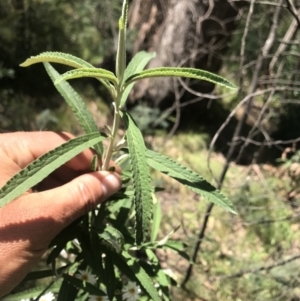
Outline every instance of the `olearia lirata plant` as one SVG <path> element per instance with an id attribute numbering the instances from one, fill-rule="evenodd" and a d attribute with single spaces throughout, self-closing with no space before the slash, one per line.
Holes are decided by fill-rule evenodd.
<path id="1" fill-rule="evenodd" d="M 160 241 L 156 241 L 161 219 L 161 207 L 155 196 L 156 189 L 151 185 L 150 168 L 161 172 L 178 181 L 203 197 L 230 212 L 235 213 L 232 203 L 224 195 L 195 172 L 161 154 L 146 148 L 142 134 L 130 114 L 123 109 L 129 94 L 136 81 L 147 78 L 158 77 L 181 77 L 204 80 L 232 89 L 236 87 L 220 76 L 201 70 L 190 68 L 164 67 L 143 70 L 155 54 L 142 51 L 136 54 L 127 66 L 125 48 L 128 4 L 128 0 L 124 0 L 119 25 L 119 35 L 115 74 L 107 70 L 95 67 L 89 63 L 72 55 L 58 52 L 45 52 L 26 60 L 21 66 L 25 67 L 42 62 L 56 88 L 73 111 L 86 135 L 75 138 L 38 158 L 9 180 L 0 190 L 0 208 L 25 192 L 66 162 L 87 148 L 92 147 L 97 154 L 91 164 L 94 169 L 109 170 L 109 163 L 114 155 L 123 170 L 123 186 L 120 192 L 116 194 L 108 201 L 66 229 L 51 242 L 47 263 L 52 264 L 52 269 L 42 272 L 31 272 L 28 278 L 52 277 L 50 285 L 39 287 L 6 297 L 2 300 L 16 300 L 34 298 L 50 291 L 56 295 L 58 301 L 87 300 L 122 300 L 123 289 L 123 299 L 131 293 L 126 291 L 129 286 L 135 288 L 135 295 L 143 300 L 169 300 L 170 277 L 162 270 L 154 249 L 171 249 L 188 259 L 188 255 L 184 251 L 185 243 L 171 240 L 171 233 Z M 114 111 L 112 128 L 105 133 L 100 133 L 94 119 L 81 98 L 66 80 L 82 77 L 94 77 L 110 92 Z M 75 68 L 63 74 L 59 74 L 50 63 L 60 63 Z M 125 127 L 124 137 L 118 142 L 117 135 L 121 120 Z M 65 265 L 57 269 L 56 264 L 63 253 Z M 102 141 L 108 139 L 108 146 L 104 149 Z M 88 281 L 89 275 L 93 275 L 93 281 Z M 138 257 L 141 252 L 146 259 Z M 130 166 L 128 171 L 124 166 Z M 86 271 L 86 275 L 81 271 Z"/>

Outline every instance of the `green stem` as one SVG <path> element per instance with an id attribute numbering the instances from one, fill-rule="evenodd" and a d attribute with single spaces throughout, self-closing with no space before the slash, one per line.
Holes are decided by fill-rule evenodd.
<path id="1" fill-rule="evenodd" d="M 111 136 L 110 137 L 109 145 L 107 151 L 102 167 L 102 170 L 108 170 L 110 161 L 113 154 L 115 142 L 115 138 L 116 139 L 119 127 L 120 117 L 120 102 L 122 95 L 122 94 L 119 87 L 117 90 L 117 95 L 116 100 L 114 103 L 114 118 Z"/>

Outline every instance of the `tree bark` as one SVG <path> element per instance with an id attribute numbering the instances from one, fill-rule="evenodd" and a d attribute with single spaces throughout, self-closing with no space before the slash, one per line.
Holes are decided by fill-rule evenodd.
<path id="1" fill-rule="evenodd" d="M 207 1 L 191 0 L 133 0 L 130 11 L 129 28 L 137 30 L 137 35 L 133 45 L 133 52 L 135 53 L 141 50 L 152 51 L 156 51 L 156 58 L 151 61 L 148 67 L 151 68 L 162 66 L 186 66 L 198 68 L 213 72 L 217 72 L 221 66 L 221 56 L 225 51 L 232 32 L 236 26 L 236 18 L 240 9 L 225 1 L 211 0 Z M 144 80 L 136 84 L 131 97 L 131 101 L 134 102 L 138 99 L 144 98 L 154 106 L 160 106 L 161 102 L 167 98 L 174 89 L 176 82 L 171 78 L 157 78 L 159 79 Z M 198 83 L 197 86 L 193 86 L 197 91 L 204 92 L 211 92 L 213 85 L 205 82 Z M 240 7 L 246 3 L 239 1 Z"/>

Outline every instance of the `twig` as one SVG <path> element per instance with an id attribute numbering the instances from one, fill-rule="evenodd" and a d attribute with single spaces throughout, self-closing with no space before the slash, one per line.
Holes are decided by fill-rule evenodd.
<path id="1" fill-rule="evenodd" d="M 235 143 L 237 143 L 239 140 L 244 141 L 248 143 L 250 143 L 254 145 L 259 146 L 263 145 L 270 146 L 284 144 L 290 144 L 300 142 L 300 137 L 294 139 L 288 140 L 281 140 L 269 141 L 265 141 L 261 142 L 253 140 L 249 138 L 243 137 L 236 137 L 236 139 Z"/>
<path id="2" fill-rule="evenodd" d="M 298 29 L 300 29 L 300 20 L 297 12 L 293 4 L 290 0 L 285 0 L 287 5 L 287 9 L 294 17 L 297 22 L 298 26 Z"/>
<path id="3" fill-rule="evenodd" d="M 242 225 L 245 226 L 249 226 L 261 224 L 273 224 L 279 222 L 286 222 L 296 220 L 300 217 L 299 213 L 298 215 L 285 217 L 285 218 L 278 219 L 262 220 L 250 221 L 246 221 L 242 222 Z"/>
<path id="4" fill-rule="evenodd" d="M 240 272 L 226 276 L 220 277 L 220 279 L 224 279 L 235 278 L 240 277 L 246 274 L 257 273 L 263 271 L 267 271 L 276 267 L 284 265 L 295 260 L 300 259 L 300 254 L 297 255 L 292 257 L 285 260 L 279 261 L 275 263 L 257 268 L 240 271 Z"/>
<path id="5" fill-rule="evenodd" d="M 167 135 L 164 140 L 164 143 L 172 137 L 176 131 L 179 125 L 181 116 L 180 101 L 181 98 L 183 93 L 180 93 L 180 92 L 177 85 L 175 85 L 176 80 L 174 77 L 173 82 L 174 90 L 175 94 L 175 98 L 174 105 L 171 107 L 174 107 L 176 111 L 176 118 L 174 124 L 172 128 Z"/>
<path id="6" fill-rule="evenodd" d="M 275 37 L 275 31 L 277 27 L 280 9 L 281 9 L 281 6 L 276 7 L 273 17 L 273 24 L 270 30 L 269 35 L 262 50 L 260 57 L 263 58 L 267 55 L 270 49 L 273 44 Z M 198 240 L 195 246 L 192 258 L 194 263 L 201 246 L 205 233 L 210 215 L 215 204 L 211 203 L 207 208 L 203 223 L 200 231 L 198 236 Z M 244 101 L 245 105 L 245 111 L 236 128 L 232 140 L 234 141 L 236 137 L 240 135 L 243 125 L 246 119 L 246 115 L 248 111 L 251 107 L 253 96 L 245 97 Z M 235 145 L 231 145 L 229 149 L 226 157 L 226 161 L 222 172 L 218 182 L 218 188 L 221 188 L 225 177 L 229 167 L 232 156 L 236 147 Z M 257 87 L 258 80 L 259 74 L 261 70 L 263 59 L 259 59 L 256 66 L 253 78 L 252 83 L 249 90 L 249 94 L 252 95 L 254 94 Z M 183 282 L 182 284 L 183 288 L 187 282 L 192 274 L 193 264 L 190 264 Z M 255 0 L 251 0 L 251 5 L 252 9 L 250 9 L 248 14 L 252 15 Z M 248 28 L 246 28 L 244 36 L 246 37 Z M 210 146 L 210 151 L 213 146 L 213 140 Z M 279 0 L 279 4 L 282 4 L 283 0 Z M 248 19 L 250 20 L 250 16 Z"/>
<path id="7" fill-rule="evenodd" d="M 201 246 L 202 241 L 205 235 L 205 233 L 207 226 L 209 218 L 214 207 L 214 203 L 210 203 L 207 207 L 204 219 L 199 233 L 197 242 L 195 246 L 192 258 L 192 261 L 195 262 L 199 251 Z M 224 179 L 229 166 L 230 159 L 233 152 L 231 154 L 229 151 L 223 171 L 218 182 L 218 188 L 220 189 L 222 185 Z M 190 264 L 184 279 L 182 283 L 183 288 L 184 287 L 190 278 L 192 274 L 193 268 L 193 264 Z M 251 18 L 249 15 L 252 15 L 254 6 L 255 0 L 251 0 L 251 5 L 249 10 L 248 17 L 249 21 Z M 236 147 L 234 146 L 229 149 L 233 149 Z"/>
<path id="8" fill-rule="evenodd" d="M 197 243 L 196 243 L 192 257 L 192 262 L 194 262 L 190 264 L 186 273 L 186 275 L 181 285 L 183 287 L 185 287 L 186 283 L 187 283 L 191 276 L 193 267 L 193 263 L 196 262 L 197 255 L 200 249 L 201 243 L 205 235 L 205 230 L 206 230 L 209 218 L 214 205 L 213 203 L 210 203 L 207 208 L 202 227 L 199 233 Z"/>
<path id="9" fill-rule="evenodd" d="M 297 21 L 299 22 L 299 18 L 298 20 L 294 19 L 291 23 L 283 39 L 275 53 L 269 65 L 269 71 L 271 75 L 273 72 L 274 67 L 276 63 L 279 58 L 280 54 L 284 52 L 288 44 L 291 40 L 295 34 L 297 30 Z M 298 24 L 298 29 L 299 27 L 299 23 Z M 285 1 L 289 2 L 288 0 Z"/>

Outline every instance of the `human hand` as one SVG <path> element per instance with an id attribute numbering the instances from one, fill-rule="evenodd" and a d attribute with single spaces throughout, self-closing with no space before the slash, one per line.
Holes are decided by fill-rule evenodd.
<path id="1" fill-rule="evenodd" d="M 36 187 L 38 192 L 29 191 L 0 209 L 0 297 L 8 293 L 24 278 L 31 268 L 44 253 L 52 239 L 64 228 L 81 216 L 87 213 L 120 189 L 122 182 L 118 173 L 105 171 L 89 172 L 89 167 L 94 153 L 89 148 L 71 160 L 50 175 Z M 14 133 L 0 134 L 0 188 L 4 185 L 11 177 L 31 162 L 45 153 L 72 138 L 71 134 L 65 133 L 43 132 L 18 132 Z M 120 172 L 117 166 L 116 170 Z"/>

